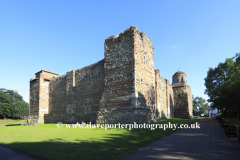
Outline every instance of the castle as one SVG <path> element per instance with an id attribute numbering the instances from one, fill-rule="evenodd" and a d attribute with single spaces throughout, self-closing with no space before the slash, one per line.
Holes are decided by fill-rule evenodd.
<path id="1" fill-rule="evenodd" d="M 187 84 L 186 73 L 179 71 L 172 76 L 172 85 L 160 75 L 160 71 L 154 67 L 154 51 L 151 40 L 144 32 L 140 32 L 137 28 L 132 26 L 118 35 L 114 35 L 106 38 L 104 46 L 105 50 L 104 55 L 104 59 L 96 63 L 77 70 L 68 71 L 65 75 L 59 76 L 58 74 L 43 70 L 36 73 L 36 78 L 30 79 L 30 117 L 29 122 L 42 124 L 45 123 L 55 123 L 59 122 L 68 123 L 74 123 L 82 121 L 96 123 L 151 123 L 160 118 L 185 118 L 192 117 L 192 97 L 191 88 Z"/>

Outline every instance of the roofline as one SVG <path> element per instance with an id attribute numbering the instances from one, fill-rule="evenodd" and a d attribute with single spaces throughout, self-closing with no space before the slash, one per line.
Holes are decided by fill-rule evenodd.
<path id="1" fill-rule="evenodd" d="M 35 75 L 41 72 L 45 72 L 57 75 L 60 75 L 46 70 L 42 70 L 36 73 L 35 74 Z"/>

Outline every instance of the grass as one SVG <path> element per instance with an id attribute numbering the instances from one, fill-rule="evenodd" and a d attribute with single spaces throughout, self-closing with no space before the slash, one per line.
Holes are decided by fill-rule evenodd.
<path id="1" fill-rule="evenodd" d="M 51 159 L 116 159 L 135 151 L 140 148 L 163 137 L 176 131 L 169 129 L 165 130 L 161 129 L 152 130 L 148 129 L 134 129 L 130 130 L 126 129 L 109 129 L 107 130 L 99 128 L 92 129 L 84 128 L 68 128 L 64 127 L 60 129 L 56 128 L 56 124 L 43 124 L 45 125 L 27 126 L 22 126 L 0 127 L 0 143 L 11 147 L 19 149 L 44 157 Z M 169 122 L 173 124 L 190 124 L 202 118 L 186 119 L 174 118 L 172 119 L 162 119 L 157 123 L 164 124 L 168 124 Z M 12 122 L 12 121 L 5 122 L 1 121 L 0 125 L 10 126 L 5 123 Z"/>
<path id="2" fill-rule="evenodd" d="M 12 119 L 0 119 L 0 127 L 2 127 L 11 126 L 9 125 L 14 126 L 21 125 L 21 120 L 17 119 L 18 120 Z"/>

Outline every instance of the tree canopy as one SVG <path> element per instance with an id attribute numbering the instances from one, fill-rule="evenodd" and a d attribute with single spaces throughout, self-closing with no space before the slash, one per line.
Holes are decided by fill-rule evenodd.
<path id="1" fill-rule="evenodd" d="M 203 97 L 198 97 L 198 96 L 194 98 L 194 95 L 192 99 L 193 103 L 193 115 L 197 115 L 197 107 L 199 107 L 200 114 L 206 114 L 206 112 L 209 108 L 209 106 L 205 99 L 201 98 Z"/>
<path id="2" fill-rule="evenodd" d="M 29 114 L 29 104 L 23 100 L 23 97 L 16 92 L 12 90 L 8 90 L 3 88 L 0 88 L 0 118 L 20 118 Z"/>
<path id="3" fill-rule="evenodd" d="M 209 100 L 208 101 L 212 103 L 212 106 L 221 110 L 224 108 L 229 112 L 229 116 L 232 117 L 231 113 L 237 111 L 237 109 L 239 113 L 240 100 L 239 96 L 240 90 L 240 54 L 235 54 L 237 55 L 231 58 L 227 58 L 224 63 L 219 63 L 219 65 L 215 68 L 209 68 L 209 70 L 205 79 L 205 84 L 206 88 L 205 93 L 209 96 Z"/>

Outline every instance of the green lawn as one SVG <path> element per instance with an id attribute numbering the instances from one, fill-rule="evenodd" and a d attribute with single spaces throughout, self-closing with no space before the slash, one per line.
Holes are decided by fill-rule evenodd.
<path id="1" fill-rule="evenodd" d="M 7 119 L 0 119 L 0 127 L 11 126 L 16 126 L 21 125 L 21 120 Z"/>
<path id="2" fill-rule="evenodd" d="M 12 147 L 19 149 L 44 157 L 51 159 L 115 159 L 123 156 L 135 151 L 140 148 L 165 136 L 176 131 L 169 129 L 165 130 L 161 129 L 152 130 L 148 129 L 134 129 L 130 130 L 126 129 L 109 129 L 107 130 L 99 128 L 94 129 L 80 128 L 68 128 L 64 127 L 60 129 L 56 128 L 56 124 L 48 124 L 32 126 L 11 126 L 9 123 L 8 125 L 2 121 L 0 121 L 0 125 L 4 125 L 9 127 L 0 127 L 0 143 Z M 170 122 L 173 124 L 190 124 L 202 118 L 186 119 L 174 118 L 172 119 L 161 119 L 158 123 L 162 124 L 166 124 Z"/>

